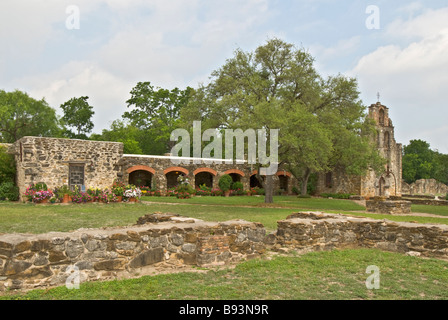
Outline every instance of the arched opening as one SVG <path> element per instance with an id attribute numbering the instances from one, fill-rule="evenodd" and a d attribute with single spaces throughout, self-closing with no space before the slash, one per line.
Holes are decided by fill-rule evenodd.
<path id="1" fill-rule="evenodd" d="M 256 188 L 254 187 L 262 188 L 262 184 L 261 183 L 257 177 L 256 174 L 253 174 L 250 178 L 250 188 Z"/>
<path id="2" fill-rule="evenodd" d="M 200 172 L 195 175 L 195 187 L 198 188 L 202 185 L 204 185 L 209 188 L 212 188 L 213 186 L 213 179 L 214 175 L 209 172 L 208 172 L 202 171 L 204 172 Z"/>
<path id="3" fill-rule="evenodd" d="M 143 170 L 138 170 L 131 172 L 129 175 L 129 184 L 132 184 L 138 187 L 143 187 L 143 186 L 151 188 L 152 187 L 152 183 L 153 175 L 151 172 Z"/>
<path id="4" fill-rule="evenodd" d="M 384 134 L 384 148 L 389 149 L 390 147 L 390 135 L 388 131 L 387 130 Z"/>
<path id="5" fill-rule="evenodd" d="M 332 172 L 327 172 L 325 175 L 325 187 L 328 188 L 332 188 L 333 177 Z"/>
<path id="6" fill-rule="evenodd" d="M 283 190 L 284 192 L 288 192 L 289 177 L 286 175 L 280 175 L 278 176 L 279 180 L 279 188 Z"/>
<path id="7" fill-rule="evenodd" d="M 232 173 L 228 174 L 232 177 L 233 182 L 241 182 L 241 178 L 242 176 L 240 174 L 236 173 Z"/>
<path id="8" fill-rule="evenodd" d="M 379 124 L 382 126 L 384 126 L 385 122 L 385 113 L 383 109 L 380 109 L 379 112 Z"/>
<path id="9" fill-rule="evenodd" d="M 167 190 L 177 187 L 179 185 L 179 181 L 178 180 L 179 176 L 185 176 L 185 173 L 184 173 L 180 171 L 171 171 L 167 173 L 166 174 Z"/>
<path id="10" fill-rule="evenodd" d="M 386 182 L 384 178 L 385 177 L 381 177 L 379 181 L 379 196 L 385 196 Z"/>

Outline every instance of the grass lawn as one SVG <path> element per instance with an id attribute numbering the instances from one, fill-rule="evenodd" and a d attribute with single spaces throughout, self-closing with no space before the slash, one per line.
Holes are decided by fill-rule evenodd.
<path id="1" fill-rule="evenodd" d="M 380 219 L 385 219 L 397 221 L 415 221 L 423 223 L 439 223 L 448 224 L 448 218 L 442 218 L 411 216 L 395 216 L 366 213 L 364 207 L 352 201 L 347 200 L 312 198 L 299 198 L 291 196 L 275 196 L 273 204 L 265 205 L 263 197 L 194 197 L 190 199 L 179 199 L 172 197 L 142 197 L 146 204 L 141 203 L 137 204 L 118 203 L 114 204 L 101 204 L 37 205 L 26 203 L 16 203 L 0 202 L 0 233 L 43 233 L 53 231 L 71 231 L 81 228 L 92 228 L 133 225 L 142 215 L 158 212 L 169 212 L 209 221 L 225 221 L 233 219 L 243 219 L 249 221 L 262 223 L 270 232 L 276 229 L 278 220 L 285 219 L 289 214 L 303 210 L 323 211 L 331 213 L 343 213 Z M 413 206 L 411 210 L 441 215 L 447 215 L 448 207 L 420 206 Z"/>
<path id="2" fill-rule="evenodd" d="M 79 290 L 69 290 L 63 287 L 46 290 L 34 290 L 22 295 L 4 295 L 1 299 L 164 299 L 188 300 L 201 299 L 237 300 L 322 299 L 344 300 L 358 299 L 448 299 L 448 262 L 434 259 L 423 259 L 368 249 L 310 253 L 302 255 L 275 256 L 271 259 L 264 258 L 249 261 L 230 268 L 200 272 L 147 276 L 136 279 L 116 281 L 83 283 Z M 232 219 L 241 219 L 263 223 L 269 232 L 275 230 L 278 221 L 294 212 L 309 210 L 348 214 L 399 221 L 416 221 L 424 223 L 448 223 L 448 218 L 382 215 L 366 213 L 365 208 L 349 200 L 306 198 L 275 196 L 273 205 L 265 205 L 263 197 L 197 197 L 187 199 L 144 197 L 145 203 L 125 204 L 40 205 L 0 202 L 0 233 L 42 233 L 52 231 L 70 231 L 82 228 L 91 228 L 132 225 L 143 215 L 155 212 L 169 212 L 210 221 L 224 221 Z M 368 290 L 364 284 L 367 278 L 366 267 L 374 264 L 380 268 L 381 279 L 380 290 Z M 446 207 L 413 206 L 413 212 L 424 212 L 444 216 L 448 215 Z"/>
<path id="3" fill-rule="evenodd" d="M 323 252 L 316 252 L 303 255 L 278 256 L 271 259 L 259 259 L 248 261 L 238 265 L 233 269 L 212 270 L 205 273 L 186 273 L 145 276 L 135 279 L 116 281 L 83 283 L 78 290 L 69 290 L 64 286 L 48 290 L 34 290 L 22 295 L 5 295 L 1 299 L 18 299 L 49 300 L 53 299 L 98 300 L 155 299 L 194 300 L 310 300 L 324 299 L 341 300 L 364 299 L 394 300 L 425 299 L 431 300 L 448 299 L 448 262 L 432 259 L 424 259 L 370 249 L 360 249 Z M 378 266 L 380 273 L 380 289 L 367 289 L 365 283 L 370 273 L 366 275 L 366 268 L 371 265 Z"/>

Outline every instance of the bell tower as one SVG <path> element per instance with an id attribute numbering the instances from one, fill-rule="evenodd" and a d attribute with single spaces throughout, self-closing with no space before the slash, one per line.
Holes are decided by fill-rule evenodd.
<path id="1" fill-rule="evenodd" d="M 385 171 L 380 175 L 375 174 L 375 181 L 374 185 L 375 191 L 375 196 L 383 196 L 388 197 L 392 195 L 401 196 L 402 163 L 402 145 L 396 143 L 394 135 L 394 127 L 389 116 L 389 108 L 379 102 L 372 104 L 369 108 L 369 117 L 374 120 L 377 130 L 375 140 L 376 148 L 377 146 L 379 152 L 386 160 Z"/>

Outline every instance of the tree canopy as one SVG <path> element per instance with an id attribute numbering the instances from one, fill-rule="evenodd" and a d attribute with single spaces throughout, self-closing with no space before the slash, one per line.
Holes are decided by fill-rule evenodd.
<path id="1" fill-rule="evenodd" d="M 89 97 L 85 96 L 72 98 L 60 106 L 64 114 L 62 120 L 66 126 L 74 128 L 75 131 L 67 130 L 66 129 L 65 133 L 69 138 L 88 139 L 87 134 L 91 132 L 94 126 L 91 118 L 94 114 L 93 107 L 89 105 L 88 101 Z"/>
<path id="2" fill-rule="evenodd" d="M 17 90 L 9 92 L 0 89 L 0 142 L 12 143 L 24 136 L 34 136 L 57 137 L 61 135 L 61 128 L 55 110 L 49 106 L 45 99 L 37 100 L 31 97 L 27 93 Z"/>
<path id="3" fill-rule="evenodd" d="M 191 94 L 194 90 L 188 86 L 184 91 L 177 88 L 171 90 L 160 88 L 156 88 L 149 82 L 139 82 L 130 92 L 131 98 L 126 101 L 127 105 L 130 110 L 123 113 L 123 118 L 132 126 L 142 131 L 140 138 L 140 146 L 144 154 L 162 154 L 170 151 L 173 145 L 169 138 L 172 131 L 179 127 L 180 119 L 180 111 L 187 103 Z"/>
<path id="4" fill-rule="evenodd" d="M 403 155 L 402 166 L 403 170 L 402 175 L 405 182 L 410 183 L 420 179 L 435 179 L 443 183 L 448 184 L 448 155 L 440 153 L 431 149 L 429 143 L 419 139 L 411 140 L 409 144 L 403 147 Z"/>
<path id="5" fill-rule="evenodd" d="M 210 84 L 199 88 L 186 107 L 180 111 L 185 124 L 195 120 L 203 120 L 203 129 L 210 127 L 240 129 L 280 129 L 278 155 L 281 163 L 285 164 L 302 183 L 302 193 L 306 193 L 308 180 L 311 173 L 327 171 L 336 166 L 345 168 L 349 173 L 358 173 L 371 167 L 379 167 L 382 161 L 371 142 L 372 123 L 366 119 L 365 108 L 359 99 L 356 79 L 338 75 L 325 78 L 318 74 L 314 66 L 314 58 L 307 52 L 279 39 L 272 39 L 252 52 L 245 52 L 239 49 L 235 51 L 234 56 L 226 61 L 224 65 L 212 73 Z M 263 177 L 258 176 L 266 190 L 266 202 L 273 202 L 269 190 L 272 186 L 269 176 Z"/>

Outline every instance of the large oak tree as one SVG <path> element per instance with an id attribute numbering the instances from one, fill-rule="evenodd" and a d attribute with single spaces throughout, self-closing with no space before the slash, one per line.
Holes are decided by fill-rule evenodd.
<path id="1" fill-rule="evenodd" d="M 245 52 L 239 49 L 235 51 L 234 56 L 226 61 L 224 65 L 212 73 L 209 84 L 199 88 L 191 99 L 187 107 L 180 110 L 185 124 L 194 121 L 202 121 L 204 130 L 208 128 L 253 129 L 280 129 L 278 154 L 281 164 L 285 165 L 300 180 L 302 193 L 306 193 L 308 180 L 311 174 L 326 171 L 338 167 L 345 169 L 349 173 L 359 174 L 371 167 L 378 169 L 383 162 L 371 142 L 372 123 L 366 119 L 365 108 L 360 101 L 356 80 L 339 75 L 323 78 L 314 67 L 314 58 L 307 52 L 279 39 L 272 39 L 252 52 Z M 272 176 L 258 177 L 266 191 L 265 202 L 272 202 L 273 187 Z"/>

